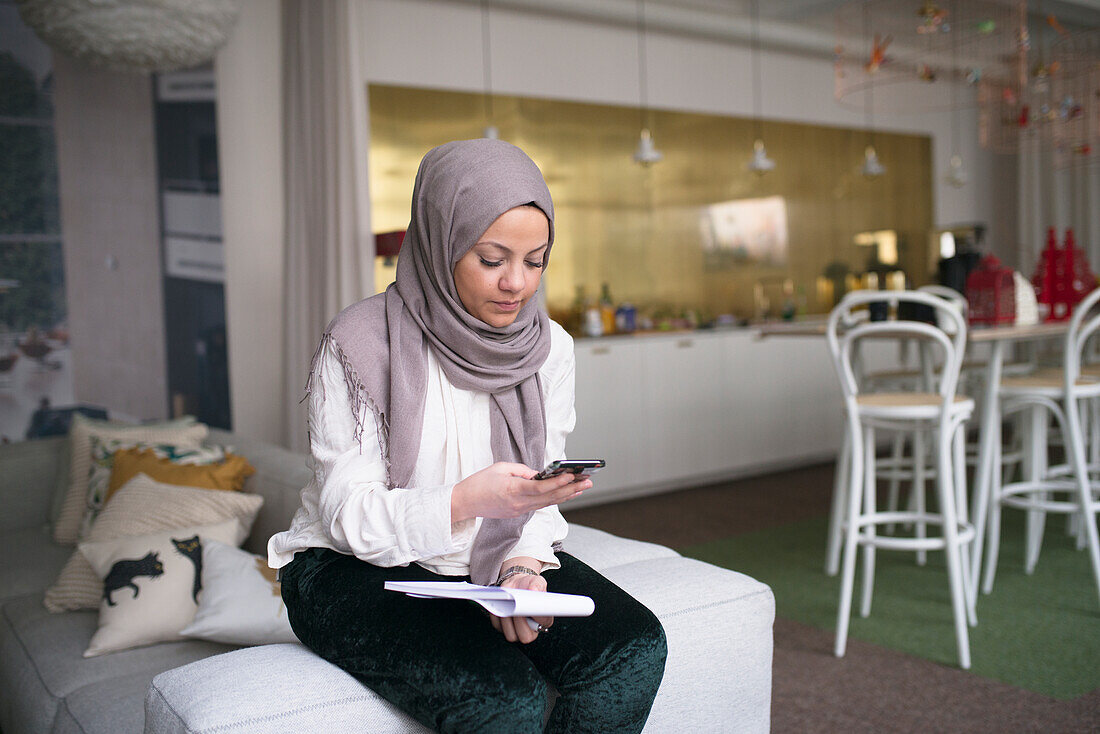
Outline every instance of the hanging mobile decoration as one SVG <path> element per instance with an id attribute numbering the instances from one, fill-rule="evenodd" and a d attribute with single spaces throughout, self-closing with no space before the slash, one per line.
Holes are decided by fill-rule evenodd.
<path id="1" fill-rule="evenodd" d="M 918 11 L 917 15 L 922 18 L 921 24 L 917 26 L 916 33 L 921 34 L 936 33 L 945 28 L 945 20 L 947 16 L 947 11 L 942 10 L 935 2 L 925 1 Z"/>

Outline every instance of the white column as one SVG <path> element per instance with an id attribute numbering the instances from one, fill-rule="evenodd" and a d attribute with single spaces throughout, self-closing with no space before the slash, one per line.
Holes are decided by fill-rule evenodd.
<path id="1" fill-rule="evenodd" d="M 244 435 L 281 444 L 284 438 L 282 405 L 283 275 L 283 204 L 281 4 L 267 0 L 241 0 L 241 14 L 229 43 L 220 51 L 215 61 L 217 92 L 217 121 L 225 252 L 225 289 L 232 428 Z"/>

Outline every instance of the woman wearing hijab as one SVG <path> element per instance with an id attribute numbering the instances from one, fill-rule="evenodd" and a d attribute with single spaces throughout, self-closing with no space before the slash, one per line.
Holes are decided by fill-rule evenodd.
<path id="1" fill-rule="evenodd" d="M 564 456 L 565 439 L 574 426 L 574 358 L 571 338 L 537 306 L 536 292 L 553 244 L 553 206 L 541 172 L 521 150 L 503 141 L 483 139 L 448 143 L 429 151 L 420 164 L 413 193 L 411 220 L 401 250 L 395 282 L 384 292 L 346 308 L 329 324 L 314 357 L 308 387 L 312 478 L 290 528 L 269 540 L 269 564 L 281 569 L 282 593 L 294 631 L 302 642 L 432 729 L 447 732 L 635 732 L 642 730 L 663 674 L 666 646 L 663 629 L 653 613 L 598 573 L 560 549 L 568 528 L 556 506 L 589 488 L 592 481 L 564 476 L 535 481 L 537 469 Z M 382 589 L 385 581 L 467 581 L 480 584 L 588 595 L 596 602 L 592 617 L 535 620 L 489 617 L 468 601 L 418 600 Z M 550 685 L 559 693 L 548 716 Z"/>

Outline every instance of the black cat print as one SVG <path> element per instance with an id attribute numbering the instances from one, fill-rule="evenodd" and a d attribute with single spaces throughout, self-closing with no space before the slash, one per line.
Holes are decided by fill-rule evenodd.
<path id="1" fill-rule="evenodd" d="M 139 559 L 121 559 L 113 564 L 104 581 L 104 598 L 109 606 L 115 606 L 116 602 L 112 598 L 113 592 L 126 587 L 133 588 L 133 598 L 138 598 L 140 587 L 135 582 L 135 578 L 144 576 L 152 579 L 163 575 L 164 567 L 156 552 L 151 551 Z"/>
<path id="2" fill-rule="evenodd" d="M 176 550 L 194 564 L 194 578 L 192 592 L 193 600 L 198 604 L 198 595 L 201 590 L 202 552 L 202 548 L 199 537 L 200 536 L 196 535 L 191 538 L 184 540 L 180 540 L 173 538 L 171 540 Z"/>

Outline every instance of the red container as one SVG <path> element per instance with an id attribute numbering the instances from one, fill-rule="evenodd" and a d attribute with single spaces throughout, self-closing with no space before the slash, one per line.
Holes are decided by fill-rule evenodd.
<path id="1" fill-rule="evenodd" d="M 1010 325 L 1015 323 L 1015 287 L 1012 269 L 1004 266 L 994 255 L 986 255 L 977 268 L 971 272 L 967 279 L 966 290 L 969 307 L 969 323 L 975 325 Z"/>
<path id="2" fill-rule="evenodd" d="M 375 234 L 375 254 L 379 257 L 393 257 L 398 254 L 407 230 L 395 231 Z"/>

